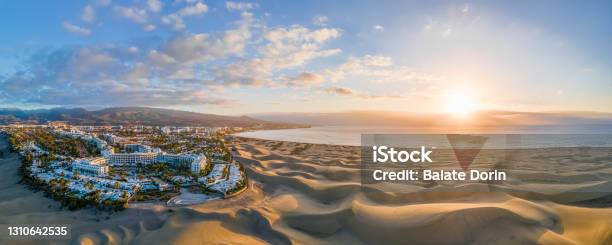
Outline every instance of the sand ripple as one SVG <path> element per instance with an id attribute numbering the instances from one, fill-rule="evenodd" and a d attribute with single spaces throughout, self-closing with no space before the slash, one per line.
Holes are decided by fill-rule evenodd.
<path id="1" fill-rule="evenodd" d="M 2 223 L 73 223 L 73 241 L 59 241 L 59 243 L 103 244 L 151 244 L 164 243 L 187 244 L 398 244 L 535 244 L 612 244 L 612 209 L 606 207 L 594 208 L 598 200 L 609 200 L 609 193 L 599 193 L 594 190 L 612 189 L 608 180 L 610 168 L 600 165 L 608 159 L 600 155 L 596 174 L 591 170 L 572 174 L 549 172 L 545 173 L 523 172 L 517 184 L 528 185 L 530 190 L 543 190 L 535 193 L 474 192 L 483 186 L 476 185 L 462 186 L 467 192 L 419 192 L 400 194 L 371 189 L 364 191 L 359 183 L 358 159 L 359 149 L 354 147 L 304 144 L 258 140 L 246 140 L 237 146 L 236 159 L 245 165 L 251 182 L 250 188 L 242 194 L 226 200 L 217 200 L 195 206 L 173 207 L 151 204 L 137 204 L 123 212 L 110 214 L 87 210 L 72 212 L 59 209 L 56 203 L 23 187 L 14 176 L 18 162 L 10 156 L 0 161 L 0 210 Z M 558 183 L 570 177 L 569 185 Z"/>

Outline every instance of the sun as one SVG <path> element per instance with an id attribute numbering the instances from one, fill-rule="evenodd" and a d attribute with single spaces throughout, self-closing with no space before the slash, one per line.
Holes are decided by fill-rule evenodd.
<path id="1" fill-rule="evenodd" d="M 447 112 L 453 115 L 460 117 L 465 117 L 469 115 L 476 110 L 476 104 L 474 100 L 470 95 L 463 93 L 449 93 L 447 96 Z"/>

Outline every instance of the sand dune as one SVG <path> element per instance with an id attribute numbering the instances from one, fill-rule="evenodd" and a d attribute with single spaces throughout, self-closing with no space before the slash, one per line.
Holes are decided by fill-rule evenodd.
<path id="1" fill-rule="evenodd" d="M 0 223 L 71 223 L 73 228 L 72 241 L 56 241 L 60 243 L 103 244 L 154 244 L 158 243 L 195 244 L 407 244 L 612 244 L 612 209 L 606 207 L 594 208 L 590 204 L 610 194 L 595 190 L 608 190 L 609 170 L 605 154 L 593 160 L 598 172 L 571 170 L 572 166 L 564 166 L 571 171 L 521 172 L 520 178 L 507 187 L 509 192 L 473 192 L 482 188 L 491 188 L 480 184 L 466 184 L 463 191 L 425 192 L 423 188 L 445 188 L 441 186 L 426 187 L 416 186 L 413 193 L 388 193 L 369 186 L 362 190 L 359 173 L 359 147 L 317 145 L 249 139 L 243 139 L 237 145 L 236 159 L 246 167 L 252 185 L 245 193 L 229 199 L 212 201 L 199 205 L 169 208 L 161 205 L 147 204 L 135 204 L 128 210 L 113 214 L 84 210 L 73 212 L 60 209 L 57 203 L 27 189 L 17 183 L 16 173 L 17 161 L 11 154 L 0 161 Z M 543 192 L 516 192 L 517 186 Z M 582 207 L 571 205 L 578 202 Z M 25 244 L 34 242 L 20 241 Z M 565 153 L 569 157 L 577 156 Z"/>

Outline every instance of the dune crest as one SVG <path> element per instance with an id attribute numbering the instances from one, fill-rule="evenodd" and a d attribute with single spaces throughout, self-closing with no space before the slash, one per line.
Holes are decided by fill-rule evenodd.
<path id="1" fill-rule="evenodd" d="M 247 192 L 232 198 L 212 201 L 199 205 L 169 208 L 158 204 L 135 204 L 126 211 L 112 214 L 86 210 L 73 212 L 60 209 L 57 203 L 19 185 L 16 171 L 19 163 L 15 155 L 7 154 L 0 161 L 0 172 L 4 175 L 0 179 L 0 223 L 71 223 L 73 231 L 72 241 L 59 242 L 87 244 L 148 244 L 161 242 L 180 244 L 320 244 L 461 244 L 465 243 L 488 244 L 609 244 L 612 240 L 612 209 L 570 206 L 572 202 L 601 198 L 602 194 L 572 194 L 561 187 L 550 194 L 487 192 L 433 192 L 391 193 L 373 189 L 363 192 L 359 180 L 359 147 L 305 144 L 240 138 L 234 156 L 247 170 L 251 184 Z M 573 177 L 554 174 L 536 175 L 524 174 L 535 180 Z M 575 181 L 588 179 L 588 175 L 577 173 Z M 589 185 L 578 185 L 574 188 L 596 188 Z M 542 188 L 548 183 L 541 182 Z M 6 149 L 5 142 L 0 147 Z"/>

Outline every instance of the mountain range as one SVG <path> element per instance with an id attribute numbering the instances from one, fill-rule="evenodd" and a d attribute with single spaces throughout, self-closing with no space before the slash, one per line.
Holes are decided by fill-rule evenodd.
<path id="1" fill-rule="evenodd" d="M 229 116 L 191 112 L 176 110 L 155 108 L 139 107 L 116 107 L 97 110 L 88 110 L 81 108 L 60 108 L 31 110 L 11 109 L 0 109 L 0 124 L 23 123 L 46 123 L 52 121 L 66 121 L 74 125 L 140 125 L 163 126 L 169 125 L 178 126 L 197 126 L 218 127 L 222 126 L 239 127 L 274 128 L 286 128 L 301 126 L 296 124 L 286 123 L 277 123 L 253 118 L 245 116 Z"/>
<path id="2" fill-rule="evenodd" d="M 81 108 L 60 108 L 31 110 L 11 109 L 0 109 L 0 125 L 14 123 L 46 123 L 50 121 L 66 121 L 74 125 L 140 125 L 163 126 L 169 125 L 180 126 L 231 126 L 270 129 L 304 127 L 309 125 L 320 126 L 357 126 L 380 127 L 421 127 L 419 128 L 478 127 L 525 126 L 543 126 L 547 127 L 564 125 L 605 127 L 612 128 L 612 114 L 608 113 L 584 112 L 526 112 L 504 111 L 480 111 L 464 118 L 454 118 L 450 115 L 436 114 L 419 114 L 403 112 L 381 111 L 354 111 L 327 113 L 262 113 L 245 116 L 231 116 L 199 113 L 168 109 L 141 107 L 115 107 L 96 110 L 89 110 Z"/>

